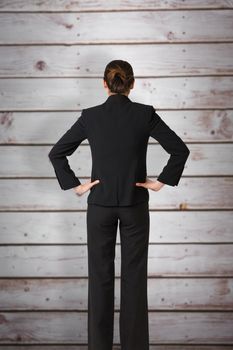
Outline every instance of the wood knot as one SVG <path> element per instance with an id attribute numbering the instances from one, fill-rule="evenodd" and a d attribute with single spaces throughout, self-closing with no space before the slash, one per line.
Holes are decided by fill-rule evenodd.
<path id="1" fill-rule="evenodd" d="M 179 208 L 180 210 L 184 210 L 188 209 L 188 206 L 186 202 L 184 203 L 180 203 Z"/>
<path id="2" fill-rule="evenodd" d="M 65 24 L 65 27 L 68 29 L 72 29 L 73 28 L 73 24 Z"/>
<path id="3" fill-rule="evenodd" d="M 3 125 L 6 125 L 6 127 L 10 127 L 12 123 L 13 119 L 12 114 L 12 112 L 3 112 L 1 115 L 0 119 L 0 123 Z"/>
<path id="4" fill-rule="evenodd" d="M 0 315 L 0 324 L 3 324 L 8 322 L 5 316 L 1 314 Z"/>
<path id="5" fill-rule="evenodd" d="M 35 68 L 41 71 L 43 71 L 46 67 L 46 63 L 43 61 L 41 60 L 37 62 L 35 66 L 37 67 Z"/>
<path id="6" fill-rule="evenodd" d="M 21 335 L 17 335 L 16 337 L 16 341 L 22 341 L 22 336 Z"/>

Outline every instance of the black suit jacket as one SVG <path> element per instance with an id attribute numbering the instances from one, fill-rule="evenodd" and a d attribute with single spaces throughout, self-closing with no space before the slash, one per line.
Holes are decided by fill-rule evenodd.
<path id="1" fill-rule="evenodd" d="M 169 159 L 157 179 L 170 186 L 177 186 L 183 171 L 185 163 L 190 153 L 189 149 L 179 136 L 161 119 L 152 105 L 135 102 L 125 95 L 115 94 L 108 97 L 104 103 L 89 108 L 83 109 L 81 115 L 77 120 L 52 148 L 48 155 L 53 167 L 61 189 L 67 190 L 78 186 L 81 182 L 70 167 L 67 159 L 77 148 L 83 140 L 88 139 L 92 156 L 92 162 L 91 181 L 100 179 L 100 182 L 92 187 L 87 198 L 87 202 L 107 206 L 126 206 L 149 200 L 149 190 L 135 185 L 136 182 L 145 182 L 147 176 L 146 157 L 149 135 L 157 140 L 170 155 Z"/>

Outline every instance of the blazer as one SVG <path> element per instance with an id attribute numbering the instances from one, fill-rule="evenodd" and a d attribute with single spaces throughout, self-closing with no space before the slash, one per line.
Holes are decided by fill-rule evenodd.
<path id="1" fill-rule="evenodd" d="M 82 183 L 71 168 L 67 159 L 77 148 L 83 140 L 87 139 L 89 143 L 92 157 L 91 181 L 101 180 L 91 188 L 86 202 L 105 206 L 125 206 L 132 205 L 149 200 L 149 190 L 135 185 L 136 182 L 145 182 L 147 177 L 146 156 L 149 136 L 157 140 L 170 156 L 157 179 L 163 183 L 172 186 L 177 186 L 181 176 L 190 151 L 187 146 L 182 140 L 162 119 L 156 112 L 154 106 L 132 101 L 128 96 L 121 94 L 113 94 L 108 97 L 104 103 L 83 109 L 79 118 L 66 132 L 51 149 L 48 155 L 53 167 L 61 189 L 66 190 L 73 188 Z"/>

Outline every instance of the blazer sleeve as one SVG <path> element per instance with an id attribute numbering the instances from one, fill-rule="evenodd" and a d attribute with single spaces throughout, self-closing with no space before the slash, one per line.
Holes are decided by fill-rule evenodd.
<path id="1" fill-rule="evenodd" d="M 167 163 L 162 170 L 157 179 L 159 181 L 165 184 L 172 186 L 177 186 L 183 172 L 185 164 L 190 153 L 189 149 L 179 136 L 168 126 L 156 112 L 152 105 L 149 122 L 149 135 L 158 141 L 165 151 L 170 154 L 170 156 Z"/>
<path id="2" fill-rule="evenodd" d="M 74 172 L 70 167 L 67 157 L 71 155 L 77 148 L 83 140 L 87 138 L 85 123 L 84 118 L 84 110 L 82 110 L 81 116 L 77 120 L 56 143 L 49 152 L 48 156 L 52 164 L 58 181 L 61 189 L 66 190 L 73 188 L 81 184 L 79 179 Z"/>

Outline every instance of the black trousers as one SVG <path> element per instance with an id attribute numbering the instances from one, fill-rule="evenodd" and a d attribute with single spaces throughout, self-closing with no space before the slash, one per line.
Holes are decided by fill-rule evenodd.
<path id="1" fill-rule="evenodd" d="M 88 204 L 86 217 L 87 223 L 88 265 L 88 350 L 112 350 L 113 343 L 114 313 L 114 299 L 115 265 L 114 261 L 115 255 L 115 247 L 118 224 L 119 219 L 119 227 L 121 247 L 121 282 L 120 305 L 119 326 L 121 350 L 149 350 L 149 335 L 148 312 L 147 285 L 147 268 L 150 218 L 149 213 L 148 202 L 143 202 L 135 205 L 122 207 L 118 206 L 109 207 L 92 204 Z"/>

